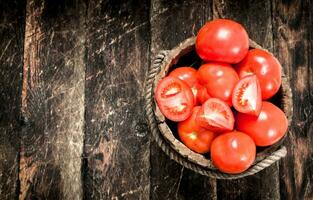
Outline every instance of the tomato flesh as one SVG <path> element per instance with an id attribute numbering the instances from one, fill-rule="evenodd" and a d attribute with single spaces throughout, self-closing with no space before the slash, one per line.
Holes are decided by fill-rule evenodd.
<path id="1" fill-rule="evenodd" d="M 276 106 L 269 102 L 263 101 L 260 114 L 257 117 L 241 113 L 237 113 L 236 118 L 236 129 L 244 132 L 248 134 L 254 141 L 257 146 L 268 146 L 273 144 L 280 140 L 285 134 L 287 130 L 288 126 L 288 122 L 286 117 L 282 110 L 281 110 Z"/>
<path id="2" fill-rule="evenodd" d="M 244 77 L 248 75 L 254 74 L 257 76 L 260 83 L 262 98 L 264 100 L 268 99 L 275 95 L 279 89 L 281 85 L 281 66 L 278 60 L 274 56 L 267 52 L 263 50 L 259 49 L 253 49 L 248 52 L 246 57 L 239 63 L 235 66 L 240 78 Z"/>
<path id="3" fill-rule="evenodd" d="M 197 116 L 197 120 L 200 126 L 209 130 L 213 132 L 222 132 L 229 131 L 233 130 L 234 124 L 234 117 L 232 112 L 229 106 L 224 102 L 216 98 L 210 98 L 202 105 L 200 111 L 199 111 Z"/>
<path id="4" fill-rule="evenodd" d="M 253 115 L 258 116 L 261 110 L 261 106 L 262 102 L 260 85 L 256 75 L 250 75 L 243 78 L 238 82 L 233 91 L 232 100 L 233 105 L 236 110 L 242 113 L 250 114 Z"/>
<path id="5" fill-rule="evenodd" d="M 238 75 L 234 69 L 230 64 L 224 63 L 215 62 L 212 62 L 204 64 L 199 68 L 198 73 L 198 75 L 200 83 L 206 87 L 208 94 L 212 97 L 218 98 L 226 102 L 231 106 L 232 104 L 232 92 L 239 79 Z"/>
<path id="6" fill-rule="evenodd" d="M 256 155 L 256 146 L 254 142 L 247 134 L 240 132 L 235 131 L 233 132 L 225 133 L 221 135 L 214 139 L 211 146 L 211 158 L 214 165 L 221 171 L 225 173 L 235 174 L 240 173 L 246 170 L 251 166 L 255 159 Z"/>
<path id="7" fill-rule="evenodd" d="M 196 50 L 199 56 L 205 61 L 215 61 L 231 63 L 238 63 L 244 58 L 248 51 L 249 45 L 249 38 L 247 33 L 245 29 L 238 23 L 234 21 L 225 19 L 216 19 L 205 24 L 200 30 L 197 36 L 196 41 Z"/>
<path id="8" fill-rule="evenodd" d="M 192 92 L 189 86 L 185 83 L 179 79 L 174 77 L 166 77 L 160 81 L 157 86 L 155 92 L 155 97 L 159 108 L 163 115 L 167 118 L 173 121 L 182 121 L 186 119 L 191 115 L 194 104 L 194 97 Z"/>
<path id="9" fill-rule="evenodd" d="M 188 148 L 198 153 L 205 153 L 209 152 L 211 146 L 211 142 L 212 142 L 216 135 L 216 134 L 199 126 L 196 120 L 196 117 L 200 109 L 200 105 L 193 108 L 193 110 L 192 115 L 187 119 L 184 121 L 178 123 L 178 133 L 181 140 Z"/>

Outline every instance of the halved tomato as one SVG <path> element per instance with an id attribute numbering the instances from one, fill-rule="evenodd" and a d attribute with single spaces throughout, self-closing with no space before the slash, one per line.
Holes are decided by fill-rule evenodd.
<path id="1" fill-rule="evenodd" d="M 198 104 L 197 97 L 198 90 L 200 86 L 198 79 L 198 77 L 197 70 L 191 67 L 186 67 L 180 67 L 173 70 L 169 75 L 169 76 L 178 78 L 186 83 L 191 89 L 194 95 L 194 100 L 196 105 Z"/>
<path id="2" fill-rule="evenodd" d="M 193 108 L 192 114 L 189 118 L 184 121 L 178 123 L 178 133 L 181 140 L 188 148 L 198 153 L 205 153 L 209 152 L 211 144 L 216 135 L 216 134 L 199 126 L 196 120 L 196 117 L 201 107 L 197 106 Z"/>
<path id="3" fill-rule="evenodd" d="M 186 83 L 179 79 L 174 77 L 166 77 L 159 82 L 156 88 L 154 96 L 155 96 L 158 105 L 160 109 L 164 116 L 170 120 L 178 122 L 179 121 L 183 121 L 188 118 L 191 114 L 194 106 L 194 97 L 190 88 Z"/>
<path id="4" fill-rule="evenodd" d="M 233 91 L 232 100 L 233 105 L 236 110 L 242 113 L 250 114 L 253 115 L 258 116 L 261 110 L 262 101 L 260 85 L 258 79 L 256 75 L 250 75 L 241 79 L 236 85 Z"/>
<path id="5" fill-rule="evenodd" d="M 221 171 L 227 173 L 235 174 L 243 172 L 251 166 L 255 159 L 256 153 L 256 146 L 254 142 L 247 134 L 241 132 L 233 131 L 235 132 L 224 133 L 219 136 L 212 142 L 211 149 L 211 158 L 214 165 Z"/>
<path id="6" fill-rule="evenodd" d="M 194 107 L 194 97 L 192 92 L 189 86 L 184 82 L 177 78 L 173 77 L 165 77 L 164 79 L 160 80 L 156 88 L 155 93 L 155 98 L 160 109 L 164 116 L 169 119 L 173 121 L 182 121 L 186 119 L 190 116 L 192 112 L 192 108 Z"/>
<path id="7" fill-rule="evenodd" d="M 222 132 L 229 131 L 233 130 L 234 124 L 234 117 L 232 112 L 229 106 L 224 102 L 216 98 L 209 98 L 201 107 L 200 111 L 199 111 L 197 116 L 197 120 L 200 126 L 214 132 Z"/>
<path id="8" fill-rule="evenodd" d="M 201 85 L 200 84 L 197 94 L 197 100 L 199 104 L 203 104 L 204 102 L 210 98 L 210 96 L 207 91 L 206 87 L 205 87 Z"/>
<path id="9" fill-rule="evenodd" d="M 218 62 L 212 62 L 204 64 L 198 69 L 198 75 L 200 83 L 206 87 L 208 93 L 211 97 L 218 98 L 226 102 L 231 106 L 232 104 L 232 92 L 235 86 L 239 80 L 238 74 L 230 64 Z"/>

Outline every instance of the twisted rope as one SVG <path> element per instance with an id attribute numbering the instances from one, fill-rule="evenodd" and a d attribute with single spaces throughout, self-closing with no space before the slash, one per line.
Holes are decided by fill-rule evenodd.
<path id="1" fill-rule="evenodd" d="M 145 109 L 148 121 L 153 137 L 159 146 L 169 157 L 177 162 L 183 166 L 194 171 L 198 173 L 212 178 L 221 179 L 236 179 L 255 174 L 260 171 L 268 167 L 274 163 L 278 161 L 283 157 L 285 157 L 287 152 L 284 146 L 274 152 L 273 153 L 257 163 L 256 163 L 243 173 L 237 174 L 228 174 L 215 170 L 202 167 L 188 160 L 173 149 L 170 146 L 165 140 L 161 134 L 158 128 L 153 109 L 153 83 L 156 75 L 160 72 L 162 64 L 168 57 L 167 56 L 169 52 L 167 51 L 161 51 L 156 57 L 153 62 L 150 70 L 148 75 L 146 79 L 145 94 Z"/>

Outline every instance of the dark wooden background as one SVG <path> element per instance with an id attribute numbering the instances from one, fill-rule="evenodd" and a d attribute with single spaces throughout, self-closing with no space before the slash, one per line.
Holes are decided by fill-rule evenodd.
<path id="1" fill-rule="evenodd" d="M 45 0 L 1 0 L 0 6 L 0 199 L 135 199 L 165 200 L 170 199 L 190 200 L 213 199 L 313 199 L 313 64 L 312 50 L 313 2 L 309 0 L 298 1 L 246 0 L 235 1 L 227 0 L 144 0 L 138 1 L 102 0 Z M 281 62 L 286 73 L 290 78 L 293 92 L 294 112 L 293 121 L 285 143 L 289 154 L 280 162 L 256 175 L 238 180 L 226 181 L 211 179 L 197 174 L 170 160 L 157 146 L 152 140 L 145 119 L 143 107 L 143 98 L 144 80 L 151 61 L 158 51 L 172 48 L 186 38 L 196 34 L 199 29 L 206 21 L 219 17 L 237 20 L 245 26 L 251 38 L 273 52 Z"/>

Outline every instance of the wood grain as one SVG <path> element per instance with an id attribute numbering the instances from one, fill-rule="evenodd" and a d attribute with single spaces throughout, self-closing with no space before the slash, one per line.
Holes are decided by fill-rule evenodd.
<path id="1" fill-rule="evenodd" d="M 85 145 L 84 150 L 84 199 L 149 199 L 150 182 L 149 177 L 149 170 L 150 166 L 149 159 L 150 153 L 149 148 L 150 144 L 143 106 L 143 92 L 145 75 L 149 67 L 150 46 L 149 11 L 150 5 L 149 1 L 89 1 L 87 16 L 87 33 L 86 46 L 87 50 L 86 83 Z"/>
<path id="2" fill-rule="evenodd" d="M 6 200 L 18 198 L 18 178 L 19 158 L 20 126 L 19 122 L 20 114 L 20 98 L 22 77 L 23 57 L 24 18 L 25 12 L 25 1 L 11 0 L 13 1 L 0 1 L 0 78 L 0 157 L 0 199 Z"/>
<path id="3" fill-rule="evenodd" d="M 294 106 L 294 111 L 293 120 L 287 140 L 285 142 L 288 152 L 287 158 L 281 162 L 280 169 L 280 185 L 281 199 L 313 199 L 313 163 L 312 159 L 313 155 L 312 145 L 313 139 L 313 95 L 312 88 L 313 84 L 312 49 L 312 20 L 313 6 L 312 2 L 308 0 L 301 1 L 297 1 L 273 1 L 272 6 L 273 20 L 274 50 L 275 54 L 281 62 L 287 74 L 290 78 L 292 87 Z"/>
<path id="4" fill-rule="evenodd" d="M 161 50 L 171 49 L 187 38 L 196 34 L 199 29 L 205 22 L 211 18 L 211 1 L 178 1 L 152 0 L 151 3 L 150 19 L 151 25 L 151 45 L 152 59 Z M 154 142 L 151 145 L 151 199 L 155 200 L 158 199 L 215 199 L 215 180 L 197 174 L 182 167 L 174 161 L 170 160 Z"/>
<path id="5" fill-rule="evenodd" d="M 258 1 L 254 0 L 244 1 L 236 1 L 224 0 L 220 1 L 214 0 L 213 12 L 215 18 L 228 18 L 240 22 L 246 29 L 250 38 L 254 40 L 263 47 L 271 51 L 273 50 L 272 21 L 271 14 L 271 1 Z M 226 181 L 218 181 L 217 188 L 217 195 L 219 199 L 280 199 L 279 188 L 279 178 L 278 165 L 274 163 L 274 165 L 253 176 L 236 180 Z"/>
<path id="6" fill-rule="evenodd" d="M 22 136 L 19 180 L 20 178 L 20 194 L 19 199 L 82 199 L 81 169 L 81 160 L 83 145 L 84 96 L 85 65 L 84 60 L 84 22 L 85 6 L 82 1 L 59 1 L 49 0 L 45 1 L 29 0 L 26 7 L 26 18 L 25 41 L 22 104 L 23 115 L 26 125 L 23 130 Z"/>

